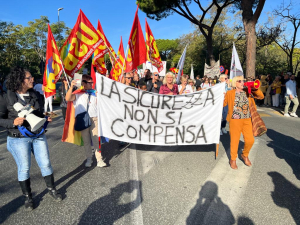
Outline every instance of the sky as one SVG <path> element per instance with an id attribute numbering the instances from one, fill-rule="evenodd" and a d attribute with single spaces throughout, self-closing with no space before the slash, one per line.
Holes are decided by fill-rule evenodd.
<path id="1" fill-rule="evenodd" d="M 26 26 L 28 22 L 41 17 L 42 16 L 47 16 L 51 23 L 58 22 L 58 16 L 57 9 L 62 7 L 64 9 L 60 11 L 60 21 L 64 21 L 68 27 L 73 28 L 76 22 L 80 9 L 81 9 L 96 29 L 98 19 L 99 19 L 105 34 L 115 51 L 118 51 L 121 35 L 123 39 L 124 49 L 126 48 L 134 17 L 137 6 L 135 0 L 113 0 L 109 1 L 101 0 L 96 1 L 68 0 L 53 0 L 49 1 L 31 0 L 23 1 L 17 0 L 10 0 L 1 3 L 0 20 L 22 25 Z M 182 35 L 193 31 L 193 26 L 187 19 L 175 13 L 174 14 L 159 21 L 147 19 L 155 39 L 174 39 L 178 38 Z M 266 0 L 266 2 L 259 22 L 266 21 L 267 19 L 267 13 L 270 12 L 277 7 L 283 2 L 287 3 L 287 0 Z M 145 22 L 146 14 L 140 10 L 138 13 L 143 31 L 145 31 Z M 200 14 L 200 10 L 196 4 L 193 2 L 190 8 L 193 14 Z M 207 0 L 200 0 L 206 5 Z"/>

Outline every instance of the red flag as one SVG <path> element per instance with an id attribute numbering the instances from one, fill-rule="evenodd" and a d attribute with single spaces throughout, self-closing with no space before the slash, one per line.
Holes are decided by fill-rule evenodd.
<path id="1" fill-rule="evenodd" d="M 60 55 L 63 60 L 63 64 L 66 72 L 69 76 L 73 77 L 75 73 L 79 70 L 86 60 L 92 55 L 95 50 L 103 41 L 100 36 L 87 18 L 81 10 L 80 11 L 77 21 L 68 38 L 63 45 L 60 50 Z"/>
<path id="2" fill-rule="evenodd" d="M 95 51 L 93 55 L 94 56 L 92 64 L 95 66 L 100 74 L 106 74 L 107 70 L 106 71 L 105 60 L 104 58 L 106 53 L 109 53 L 112 65 L 115 65 L 116 58 L 117 58 L 116 54 L 111 45 L 107 39 L 105 35 L 99 20 L 98 19 L 98 24 L 97 31 L 101 38 L 102 39 L 104 40 Z"/>
<path id="3" fill-rule="evenodd" d="M 163 64 L 157 47 L 156 42 L 148 24 L 146 19 L 145 17 L 146 35 L 146 42 L 147 52 L 146 57 L 147 55 L 147 60 L 151 62 L 153 66 L 155 66 L 158 70 L 158 72 L 161 72 L 163 69 Z"/>
<path id="4" fill-rule="evenodd" d="M 55 40 L 51 31 L 50 25 L 48 23 L 48 32 L 47 45 L 46 58 L 46 62 L 44 74 L 43 79 L 43 86 L 45 87 L 44 91 L 45 95 L 46 98 L 56 94 L 56 84 L 60 77 L 63 69 L 60 57 Z"/>
<path id="5" fill-rule="evenodd" d="M 122 68 L 123 68 L 123 72 L 125 71 L 126 65 L 124 62 L 125 60 L 124 48 L 123 47 L 122 38 L 121 36 L 121 40 L 117 56 L 117 62 L 116 62 L 114 67 L 111 71 L 111 75 L 112 79 L 118 81 L 120 76 L 122 75 Z M 122 67 L 124 66 L 124 68 Z"/>
<path id="6" fill-rule="evenodd" d="M 128 43 L 129 47 L 128 52 L 127 62 L 126 69 L 127 72 L 137 68 L 137 67 L 145 62 L 146 62 L 146 49 L 145 42 L 143 34 L 138 16 L 138 6 L 137 8 L 134 19 L 133 24 Z M 131 56 L 132 62 L 130 59 Z"/>

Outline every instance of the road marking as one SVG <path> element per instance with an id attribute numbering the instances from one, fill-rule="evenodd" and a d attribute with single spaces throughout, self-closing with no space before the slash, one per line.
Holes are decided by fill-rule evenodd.
<path id="1" fill-rule="evenodd" d="M 131 190 L 133 190 L 131 193 L 131 202 L 133 202 L 133 209 L 131 213 L 130 212 L 131 220 L 131 224 L 136 225 L 143 225 L 143 216 L 141 202 L 142 204 L 141 197 L 141 192 L 139 184 L 139 180 L 137 162 L 136 149 L 128 149 L 130 152 L 130 171 L 131 181 L 134 181 L 129 184 L 133 185 L 131 186 Z"/>
<path id="2" fill-rule="evenodd" d="M 271 115 L 264 113 L 260 113 L 258 114 L 262 117 L 271 117 Z"/>
<path id="3" fill-rule="evenodd" d="M 198 224 L 197 221 L 201 216 L 201 224 L 213 224 L 221 224 L 225 224 L 234 219 L 231 217 L 237 218 L 240 204 L 248 183 L 253 167 L 248 167 L 242 163 L 238 158 L 237 160 L 238 170 L 234 170 L 230 168 L 227 154 L 225 153 L 214 168 L 208 178 L 203 183 L 199 183 L 199 189 L 191 201 L 190 204 L 177 220 L 175 224 L 178 225 L 186 224 L 187 220 L 195 222 Z M 204 198 L 200 199 L 199 193 L 203 195 L 203 191 L 211 191 L 201 189 L 207 182 L 210 184 L 216 184 L 216 195 L 211 199 Z M 255 143 L 252 148 L 250 155 L 251 162 L 254 163 L 260 139 L 256 139 Z M 203 212 L 203 200 L 205 202 L 207 210 Z M 219 209 L 222 205 L 224 210 Z"/>

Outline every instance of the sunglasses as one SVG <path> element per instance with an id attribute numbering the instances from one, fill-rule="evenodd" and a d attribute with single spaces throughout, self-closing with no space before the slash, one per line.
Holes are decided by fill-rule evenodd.
<path id="1" fill-rule="evenodd" d="M 133 77 L 125 77 L 128 79 L 133 79 Z"/>
<path id="2" fill-rule="evenodd" d="M 244 83 L 246 81 L 244 80 L 237 80 L 238 83 Z"/>
<path id="3" fill-rule="evenodd" d="M 153 75 L 156 76 L 160 76 L 157 74 Z"/>
<path id="4" fill-rule="evenodd" d="M 228 78 L 225 78 L 225 80 L 228 80 Z"/>
<path id="5" fill-rule="evenodd" d="M 93 84 L 95 82 L 88 82 L 84 80 L 82 82 L 89 84 Z"/>

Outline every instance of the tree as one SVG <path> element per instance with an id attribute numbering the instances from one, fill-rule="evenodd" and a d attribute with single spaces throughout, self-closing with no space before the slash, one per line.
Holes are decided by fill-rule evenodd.
<path id="1" fill-rule="evenodd" d="M 205 37 L 207 45 L 207 56 L 209 60 L 211 65 L 215 65 L 215 57 L 213 53 L 213 32 L 216 24 L 221 14 L 223 9 L 236 2 L 238 0 L 213 0 L 205 10 L 203 6 L 199 0 L 193 0 L 200 10 L 201 14 L 200 16 L 196 16 L 192 14 L 189 8 L 189 5 L 192 1 L 192 0 L 137 0 L 140 9 L 146 13 L 148 18 L 159 20 L 168 16 L 175 12 L 180 15 L 187 19 L 198 27 L 203 36 Z M 208 24 L 205 22 L 205 18 L 213 7 L 215 7 L 216 11 L 215 15 L 212 18 L 212 22 Z"/>
<path id="2" fill-rule="evenodd" d="M 30 50 L 34 50 L 35 53 L 40 63 L 39 68 L 40 66 L 40 74 L 44 73 L 45 62 L 46 58 L 46 51 L 47 39 L 48 25 L 50 22 L 47 16 L 41 16 L 40 19 L 35 19 L 34 21 L 30 21 L 28 22 L 28 26 L 26 27 L 22 30 L 23 34 L 22 44 L 23 48 Z M 64 41 L 64 36 L 60 33 L 65 31 L 66 33 L 70 30 L 65 25 L 65 23 L 61 21 L 62 22 L 50 24 L 50 26 L 55 39 L 59 39 L 57 43 L 58 47 L 61 46 Z"/>
<path id="3" fill-rule="evenodd" d="M 242 18 L 243 23 L 246 37 L 246 76 L 249 77 L 255 77 L 255 73 L 256 53 L 256 43 L 257 39 L 256 32 L 256 25 L 257 23 L 265 3 L 265 0 L 259 0 L 257 6 L 255 0 L 241 0 Z M 254 13 L 253 8 L 256 8 Z"/>
<path id="4" fill-rule="evenodd" d="M 299 64 L 297 60 L 295 68 L 295 70 L 293 70 L 293 59 L 296 46 L 300 43 L 297 39 L 298 30 L 300 26 L 300 15 L 298 12 L 293 14 L 292 11 L 291 13 L 293 7 L 291 2 L 287 7 L 284 7 L 284 5 L 280 5 L 279 9 L 274 10 L 274 14 L 280 17 L 281 19 L 280 23 L 285 23 L 283 22 L 291 23 L 293 28 L 292 33 L 286 34 L 287 35 L 282 35 L 282 39 L 274 39 L 274 40 L 286 54 L 288 58 L 288 61 L 289 71 L 296 73 Z M 297 51 L 297 59 L 298 59 L 299 58 L 299 54 Z"/>
<path id="5" fill-rule="evenodd" d="M 178 46 L 178 41 L 177 39 L 173 40 L 167 39 L 157 39 L 156 41 L 159 52 L 162 60 L 165 61 L 171 57 L 169 56 L 172 56 L 176 50 Z"/>

